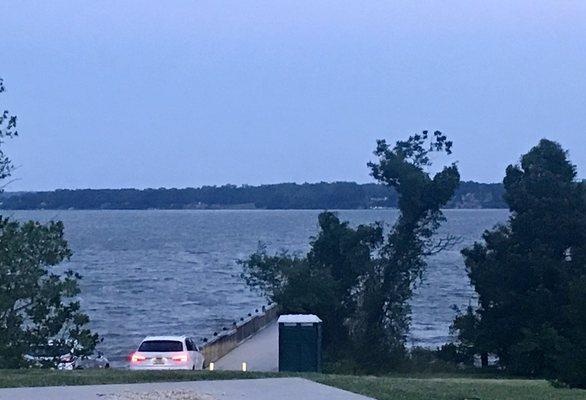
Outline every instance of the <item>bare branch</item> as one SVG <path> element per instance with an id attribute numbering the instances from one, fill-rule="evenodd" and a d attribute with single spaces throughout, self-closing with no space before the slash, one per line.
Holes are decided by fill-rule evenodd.
<path id="1" fill-rule="evenodd" d="M 462 243 L 462 237 L 450 234 L 443 236 L 445 237 L 429 239 L 426 243 L 424 252 L 424 256 L 431 256 L 439 253 L 445 250 L 451 249 L 458 244 Z"/>

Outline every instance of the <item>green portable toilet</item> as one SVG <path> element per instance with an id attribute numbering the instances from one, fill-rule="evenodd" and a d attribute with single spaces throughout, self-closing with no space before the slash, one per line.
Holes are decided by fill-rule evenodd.
<path id="1" fill-rule="evenodd" d="M 279 371 L 312 372 L 321 372 L 321 356 L 322 322 L 316 315 L 302 315 L 281 315 L 278 320 L 279 330 Z"/>

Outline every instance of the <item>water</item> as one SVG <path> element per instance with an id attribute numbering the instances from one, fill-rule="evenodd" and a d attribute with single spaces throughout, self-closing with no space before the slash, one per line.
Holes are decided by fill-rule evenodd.
<path id="1" fill-rule="evenodd" d="M 116 365 L 123 365 L 125 359 L 145 335 L 166 334 L 187 334 L 198 338 L 209 337 L 216 331 L 262 306 L 266 301 L 250 291 L 242 281 L 236 260 L 244 258 L 256 249 L 259 242 L 265 243 L 270 250 L 286 249 L 293 252 L 305 252 L 308 248 L 308 239 L 317 232 L 317 210 L 271 210 L 115 211 L 6 211 L 3 216 L 11 216 L 20 220 L 32 219 L 42 221 L 57 219 L 64 221 L 66 235 L 74 254 L 70 262 L 63 265 L 59 269 L 71 268 L 83 275 L 81 300 L 83 308 L 90 316 L 92 328 L 104 338 L 101 348 Z M 448 339 L 449 327 L 454 315 L 451 306 L 465 307 L 474 299 L 459 250 L 479 238 L 484 230 L 507 219 L 507 210 L 447 210 L 447 220 L 439 234 L 451 233 L 460 237 L 462 242 L 452 249 L 430 258 L 427 273 L 412 302 L 413 321 L 409 344 L 432 347 L 440 345 Z M 378 221 L 393 222 L 397 214 L 396 210 L 345 210 L 339 212 L 340 217 L 350 221 L 353 225 Z"/>

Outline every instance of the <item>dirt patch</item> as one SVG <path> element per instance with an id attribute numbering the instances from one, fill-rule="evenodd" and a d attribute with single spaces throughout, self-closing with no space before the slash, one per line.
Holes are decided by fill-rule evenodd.
<path id="1" fill-rule="evenodd" d="M 169 390 L 167 391 L 132 392 L 131 391 L 113 394 L 107 394 L 102 397 L 106 400 L 216 400 L 215 398 L 209 395 L 187 390 Z"/>

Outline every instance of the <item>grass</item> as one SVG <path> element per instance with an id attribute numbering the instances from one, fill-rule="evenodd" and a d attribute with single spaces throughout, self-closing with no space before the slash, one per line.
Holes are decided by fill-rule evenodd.
<path id="1" fill-rule="evenodd" d="M 61 386 L 107 384 L 137 383 L 152 382 L 236 379 L 248 379 L 281 376 L 277 373 L 264 373 L 229 371 L 184 371 L 180 370 L 170 371 L 134 371 L 118 369 L 100 369 L 65 371 L 36 369 L 19 369 L 17 370 L 0 370 L 0 388 L 15 387 L 46 386 Z"/>
<path id="2" fill-rule="evenodd" d="M 534 380 L 462 378 L 437 378 L 433 377 L 419 378 L 393 377 L 383 377 L 322 375 L 312 378 L 314 381 L 372 397 L 379 400 L 462 400 L 466 399 L 491 400 L 535 400 L 539 399 L 548 400 L 586 400 L 586 390 L 566 389 L 556 389 L 544 380 Z"/>
<path id="3" fill-rule="evenodd" d="M 213 380 L 226 379 L 248 379 L 272 377 L 298 376 L 331 386 L 362 394 L 380 400 L 495 400 L 586 400 L 586 390 L 564 389 L 555 388 L 544 380 L 504 379 L 463 375 L 428 374 L 411 376 L 398 375 L 379 377 L 318 374 L 295 374 L 216 371 L 212 372 L 206 371 L 193 372 L 189 371 L 139 371 L 117 370 L 55 371 L 51 370 L 0 370 L 0 387 L 47 386 L 68 385 L 105 384 L 169 381 Z"/>

